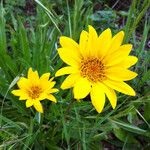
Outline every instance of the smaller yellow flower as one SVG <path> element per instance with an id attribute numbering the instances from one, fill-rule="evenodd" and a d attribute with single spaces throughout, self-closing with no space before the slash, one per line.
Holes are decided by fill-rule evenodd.
<path id="1" fill-rule="evenodd" d="M 44 74 L 39 78 L 38 72 L 36 71 L 32 71 L 32 68 L 29 68 L 28 72 L 28 76 L 27 78 L 21 77 L 17 84 L 19 88 L 20 89 L 14 90 L 12 91 L 12 95 L 13 94 L 20 97 L 19 100 L 27 100 L 26 102 L 26 106 L 27 108 L 32 106 L 33 105 L 37 111 L 43 113 L 43 108 L 40 102 L 42 100 L 47 99 L 52 101 L 56 103 L 57 102 L 56 98 L 51 94 L 59 91 L 57 90 L 59 89 L 53 88 L 56 82 L 51 80 L 53 80 L 53 78 L 52 77 L 49 81 L 50 73 L 46 73 Z"/>

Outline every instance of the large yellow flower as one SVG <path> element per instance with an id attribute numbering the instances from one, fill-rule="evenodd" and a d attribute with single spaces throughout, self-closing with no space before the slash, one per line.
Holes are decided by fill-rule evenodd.
<path id="1" fill-rule="evenodd" d="M 95 30 L 92 26 L 89 26 L 89 33 L 83 30 L 80 36 L 79 44 L 70 38 L 64 36 L 60 37 L 60 43 L 62 47 L 58 49 L 59 56 L 65 63 L 69 65 L 69 66 L 62 68 L 56 72 L 56 76 L 62 76 L 60 75 L 70 74 L 64 81 L 61 86 L 62 89 L 67 89 L 73 87 L 74 99 L 80 99 L 84 98 L 90 93 L 92 103 L 95 108 L 98 112 L 101 112 L 104 106 L 105 102 L 105 95 L 107 96 L 114 110 L 116 106 L 117 100 L 116 94 L 114 90 L 121 92 L 128 95 L 135 96 L 135 92 L 129 85 L 124 82 L 135 78 L 137 74 L 127 69 L 136 63 L 138 59 L 134 56 L 128 56 L 132 48 L 132 44 L 127 44 L 121 45 L 124 37 L 124 32 L 122 31 L 112 37 L 111 30 L 107 29 L 98 36 Z"/>
<path id="2" fill-rule="evenodd" d="M 20 89 L 14 90 L 12 92 L 15 96 L 19 96 L 20 97 L 19 100 L 27 100 L 26 103 L 26 107 L 31 107 L 33 105 L 37 111 L 43 113 L 43 108 L 40 102 L 41 100 L 48 99 L 56 103 L 56 98 L 51 94 L 58 91 L 58 89 L 54 88 L 53 88 L 56 82 L 51 80 L 53 80 L 53 78 L 52 77 L 49 81 L 50 73 L 46 73 L 44 74 L 39 78 L 38 72 L 37 71 L 33 72 L 31 68 L 29 68 L 28 73 L 28 78 L 21 77 L 17 84 Z"/>

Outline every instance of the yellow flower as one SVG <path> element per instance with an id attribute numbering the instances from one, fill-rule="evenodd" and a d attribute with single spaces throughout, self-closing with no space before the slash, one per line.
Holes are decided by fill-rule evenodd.
<path id="1" fill-rule="evenodd" d="M 20 97 L 19 100 L 27 100 L 26 103 L 26 107 L 31 107 L 33 105 L 37 111 L 43 113 L 43 108 L 40 102 L 41 100 L 48 99 L 56 103 L 56 98 L 51 94 L 58 91 L 58 89 L 54 88 L 53 88 L 56 82 L 51 80 L 53 80 L 53 78 L 52 77 L 49 81 L 50 73 L 46 73 L 44 74 L 39 78 L 38 72 L 37 71 L 33 72 L 31 67 L 28 71 L 28 76 L 27 78 L 21 77 L 17 84 L 19 88 L 20 89 L 14 90 L 12 91 L 12 95 L 13 94 Z"/>
<path id="2" fill-rule="evenodd" d="M 56 72 L 56 76 L 62 76 L 60 75 L 70 74 L 64 81 L 61 86 L 62 89 L 67 89 L 73 87 L 74 99 L 80 99 L 84 98 L 90 93 L 92 103 L 95 108 L 98 112 L 101 112 L 104 106 L 105 102 L 105 95 L 107 96 L 114 110 L 116 106 L 117 100 L 116 94 L 114 90 L 121 92 L 128 95 L 135 96 L 135 92 L 129 85 L 124 82 L 135 78 L 137 74 L 127 69 L 136 63 L 138 59 L 134 56 L 128 56 L 132 48 L 132 44 L 127 44 L 121 45 L 124 37 L 124 32 L 122 31 L 118 33 L 112 37 L 111 31 L 109 28 L 104 31 L 98 36 L 95 30 L 92 26 L 89 26 L 89 33 L 83 30 L 80 36 L 79 44 L 70 38 L 64 36 L 60 37 L 60 43 L 62 47 L 58 49 L 59 56 L 65 63 L 69 65 L 69 66 L 62 68 Z"/>

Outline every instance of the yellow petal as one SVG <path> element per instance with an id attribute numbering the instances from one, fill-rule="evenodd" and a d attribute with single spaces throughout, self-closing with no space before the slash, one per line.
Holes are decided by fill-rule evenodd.
<path id="1" fill-rule="evenodd" d="M 23 77 L 21 77 L 17 83 L 18 87 L 21 89 L 26 89 L 24 90 L 29 89 L 30 84 L 29 80 Z"/>
<path id="2" fill-rule="evenodd" d="M 121 82 L 117 81 L 119 82 L 111 80 L 106 80 L 102 82 L 104 82 L 104 84 L 105 84 L 109 87 L 120 92 L 128 95 L 135 96 L 136 94 L 134 90 L 132 89 L 134 88 L 132 88 L 127 84 L 124 82 L 119 81 Z"/>
<path id="3" fill-rule="evenodd" d="M 92 86 L 92 89 L 90 94 L 92 103 L 95 108 L 96 109 L 98 113 L 102 112 L 103 108 L 104 108 L 105 100 L 105 96 L 104 92 L 101 87 L 102 86 L 100 86 L 97 84 L 96 84 Z"/>
<path id="4" fill-rule="evenodd" d="M 50 87 L 48 88 L 53 88 L 56 83 L 56 81 L 48 82 L 51 84 L 47 85 Z"/>
<path id="5" fill-rule="evenodd" d="M 19 96 L 25 93 L 22 92 L 22 90 L 14 90 L 10 92 L 12 93 L 12 94 L 16 96 Z"/>
<path id="6" fill-rule="evenodd" d="M 132 45 L 130 44 L 127 44 L 120 46 L 118 50 L 117 50 L 111 54 L 110 54 L 107 56 L 106 56 L 104 61 L 106 62 L 106 64 L 105 62 L 106 66 L 112 66 L 118 64 L 126 58 L 129 54 L 132 48 Z"/>
<path id="7" fill-rule="evenodd" d="M 30 99 L 29 98 L 26 102 L 26 106 L 27 108 L 32 106 L 34 102 L 34 100 Z"/>
<path id="8" fill-rule="evenodd" d="M 48 81 L 50 76 L 50 73 L 47 73 L 43 74 L 40 78 L 40 80 L 44 80 Z"/>
<path id="9" fill-rule="evenodd" d="M 56 81 L 51 81 L 53 82 L 47 82 L 50 83 L 46 85 L 48 85 L 48 89 L 49 89 L 53 88 L 56 83 Z"/>
<path id="10" fill-rule="evenodd" d="M 59 48 L 58 51 L 60 58 L 67 64 L 73 66 L 78 66 L 80 61 L 81 61 L 81 56 L 78 49 L 78 51 L 71 50 L 73 49 L 63 48 Z"/>
<path id="11" fill-rule="evenodd" d="M 88 28 L 89 26 L 89 37 L 87 45 L 88 44 L 87 50 L 89 51 L 91 57 L 92 56 L 97 56 L 97 43 L 98 37 L 97 33 L 93 27 L 89 25 Z"/>
<path id="12" fill-rule="evenodd" d="M 23 93 L 19 98 L 19 100 L 25 100 L 29 98 L 30 97 L 26 94 L 23 95 Z"/>
<path id="13" fill-rule="evenodd" d="M 51 82 L 47 80 L 40 80 L 40 84 L 39 85 L 43 92 L 44 91 L 48 91 L 54 86 L 56 82 L 54 81 Z"/>
<path id="14" fill-rule="evenodd" d="M 68 37 L 62 36 L 60 38 L 60 42 L 61 46 L 65 48 L 69 48 L 71 52 L 72 51 L 77 51 L 79 49 L 79 45 L 72 39 Z"/>
<path id="15" fill-rule="evenodd" d="M 39 81 L 40 84 L 39 85 L 42 89 L 44 92 L 46 90 L 47 91 L 52 88 L 55 84 L 57 82 L 53 81 L 52 80 L 54 79 L 50 79 L 49 81 L 50 73 L 46 73 L 44 74 L 40 77 L 40 83 Z M 51 80 L 51 81 L 50 82 L 50 80 Z"/>
<path id="16" fill-rule="evenodd" d="M 130 53 L 132 49 L 133 45 L 131 44 L 125 44 L 123 45 L 122 45 L 118 48 L 116 52 L 119 52 L 123 54 L 121 55 L 124 55 L 128 56 Z"/>
<path id="17" fill-rule="evenodd" d="M 50 93 L 55 93 L 59 91 L 58 89 L 54 88 L 50 90 Z"/>
<path id="18" fill-rule="evenodd" d="M 108 87 L 107 88 L 109 89 L 105 92 L 110 102 L 113 109 L 115 109 L 115 108 L 117 104 L 117 98 L 116 94 L 114 90 Z"/>
<path id="19" fill-rule="evenodd" d="M 54 78 L 53 76 L 49 81 L 51 82 Z"/>
<path id="20" fill-rule="evenodd" d="M 34 105 L 35 108 L 38 112 L 43 113 L 43 108 L 41 103 L 39 102 L 41 101 L 36 100 L 38 101 L 35 101 L 33 105 Z"/>
<path id="21" fill-rule="evenodd" d="M 68 37 L 62 36 L 60 38 L 60 43 L 62 47 L 63 48 L 58 49 L 58 52 L 62 60 L 66 63 L 70 65 L 75 61 L 80 61 L 79 59 L 81 56 L 79 49 L 79 45 L 72 39 Z M 72 60 L 69 60 L 70 59 Z"/>
<path id="22" fill-rule="evenodd" d="M 38 72 L 37 71 L 33 71 L 32 68 L 29 68 L 28 73 L 28 79 L 34 80 L 38 80 L 39 78 Z"/>
<path id="23" fill-rule="evenodd" d="M 77 74 L 72 74 L 67 77 L 63 82 L 61 86 L 61 89 L 64 89 L 62 90 L 67 89 L 73 87 L 77 79 L 78 80 L 80 77 L 81 79 L 80 74 L 76 73 Z"/>
<path id="24" fill-rule="evenodd" d="M 55 75 L 57 78 L 57 76 L 61 76 L 64 75 L 78 72 L 78 69 L 74 67 L 68 66 L 66 67 L 64 67 L 58 70 Z"/>
<path id="25" fill-rule="evenodd" d="M 47 96 L 47 95 L 46 91 L 44 91 L 38 96 L 40 97 L 36 98 L 36 102 L 37 101 L 45 100 Z"/>
<path id="26" fill-rule="evenodd" d="M 99 37 L 98 38 L 97 44 L 98 46 L 98 55 L 101 59 L 102 58 L 106 55 L 111 43 L 112 35 L 111 31 L 109 28 L 107 29 L 101 33 Z"/>
<path id="27" fill-rule="evenodd" d="M 75 100 L 76 99 L 80 99 L 84 98 L 90 93 L 91 89 L 91 83 L 85 78 L 79 78 L 81 79 L 77 80 L 75 84 L 73 90 Z"/>
<path id="28" fill-rule="evenodd" d="M 55 97 L 53 95 L 49 94 L 48 96 L 47 94 L 47 99 L 51 100 L 51 101 L 56 103 L 57 101 Z"/>
<path id="29" fill-rule="evenodd" d="M 117 102 L 117 97 L 115 91 L 102 83 L 98 83 L 99 87 L 100 89 L 101 87 L 101 91 L 104 91 L 110 102 L 113 109 L 115 109 Z"/>
<path id="30" fill-rule="evenodd" d="M 16 96 L 20 96 L 19 100 L 26 100 L 28 97 L 27 93 L 25 91 L 21 90 L 13 90 L 11 93 Z"/>
<path id="31" fill-rule="evenodd" d="M 83 30 L 80 35 L 80 39 L 79 43 L 80 51 L 82 55 L 82 57 L 88 57 L 89 56 L 89 52 L 87 48 L 88 43 L 87 45 L 89 37 L 88 32 L 87 32 Z"/>
<path id="32" fill-rule="evenodd" d="M 115 35 L 112 39 L 110 48 L 109 49 L 109 53 L 108 51 L 109 54 L 112 53 L 118 49 L 121 45 L 123 41 L 124 36 L 124 32 L 122 31 L 121 31 Z"/>
<path id="33" fill-rule="evenodd" d="M 128 68 L 134 65 L 138 60 L 138 58 L 134 56 L 130 56 L 126 57 L 122 62 L 119 63 L 121 64 L 116 64 L 121 67 Z"/>
<path id="34" fill-rule="evenodd" d="M 121 68 L 117 67 L 119 68 L 115 67 L 111 67 L 113 68 L 108 69 L 106 75 L 108 78 L 113 80 L 120 81 L 127 81 L 132 79 L 136 77 L 137 75 L 137 73 L 131 71 L 126 69 Z"/>
<path id="35" fill-rule="evenodd" d="M 49 81 L 51 80 L 47 81 L 45 80 L 43 81 L 41 80 L 40 82 L 42 87 L 44 88 L 42 89 L 51 88 L 56 84 L 56 81 Z"/>

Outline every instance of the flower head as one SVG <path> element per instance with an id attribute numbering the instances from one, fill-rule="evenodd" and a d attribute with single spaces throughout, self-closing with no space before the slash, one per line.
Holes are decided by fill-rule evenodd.
<path id="1" fill-rule="evenodd" d="M 51 94 L 58 91 L 58 89 L 54 88 L 53 88 L 56 82 L 51 80 L 53 80 L 53 78 L 52 77 L 49 81 L 50 73 L 46 73 L 44 74 L 39 78 L 38 72 L 36 71 L 32 71 L 32 68 L 29 68 L 28 72 L 28 76 L 27 78 L 21 77 L 17 84 L 19 88 L 20 89 L 14 90 L 12 91 L 12 95 L 13 94 L 20 97 L 19 100 L 27 100 L 26 103 L 26 107 L 31 107 L 33 105 L 37 111 L 43 113 L 43 108 L 40 102 L 42 100 L 47 99 L 52 101 L 56 103 L 56 98 Z"/>
<path id="2" fill-rule="evenodd" d="M 138 75 L 136 73 L 127 69 L 137 62 L 137 58 L 134 56 L 128 56 L 132 48 L 132 44 L 127 44 L 121 45 L 124 37 L 124 32 L 122 31 L 118 33 L 112 37 L 111 30 L 107 29 L 98 36 L 95 30 L 92 26 L 89 26 L 89 33 L 83 30 L 80 36 L 79 44 L 70 38 L 64 36 L 60 37 L 60 43 L 62 47 L 58 49 L 59 56 L 65 63 L 69 65 L 69 66 L 62 68 L 56 72 L 56 76 L 62 76 L 60 75 L 70 74 L 64 81 L 61 86 L 62 89 L 67 89 L 73 87 L 74 99 L 80 99 L 84 98 L 90 93 L 92 103 L 95 108 L 98 112 L 101 112 L 104 106 L 105 102 L 105 95 L 107 96 L 113 108 L 115 108 L 117 103 L 117 98 L 115 90 L 123 93 L 128 95 L 135 96 L 135 92 L 129 85 L 124 82 L 133 79 Z"/>

